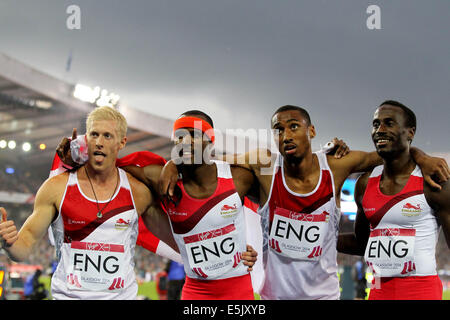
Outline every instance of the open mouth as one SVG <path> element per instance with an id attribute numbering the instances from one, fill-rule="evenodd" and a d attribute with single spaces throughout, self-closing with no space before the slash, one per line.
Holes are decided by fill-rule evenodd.
<path id="1" fill-rule="evenodd" d="M 296 149 L 296 145 L 294 144 L 289 144 L 284 146 L 284 150 L 286 154 L 291 154 L 295 153 Z"/>
<path id="2" fill-rule="evenodd" d="M 190 157 L 194 154 L 193 153 L 191 147 L 184 147 L 180 150 L 179 155 L 181 157 L 185 157 L 183 158 Z"/>
<path id="3" fill-rule="evenodd" d="M 391 142 L 391 139 L 383 137 L 384 138 L 376 138 L 375 140 L 376 146 L 382 147 L 387 145 L 387 144 Z"/>
<path id="4" fill-rule="evenodd" d="M 94 159 L 97 161 L 102 161 L 106 156 L 107 155 L 100 151 L 94 151 L 93 156 L 94 154 Z"/>

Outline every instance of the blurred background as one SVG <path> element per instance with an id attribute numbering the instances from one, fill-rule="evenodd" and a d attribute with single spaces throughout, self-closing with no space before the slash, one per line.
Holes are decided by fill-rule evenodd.
<path id="1" fill-rule="evenodd" d="M 237 129 L 269 129 L 272 113 L 280 106 L 290 104 L 306 107 L 318 134 L 312 143 L 315 151 L 335 136 L 345 140 L 352 150 L 374 150 L 369 134 L 373 112 L 382 101 L 392 99 L 400 101 L 415 111 L 419 123 L 413 144 L 430 154 L 443 157 L 450 163 L 449 127 L 450 76 L 448 31 L 450 26 L 450 2 L 446 0 L 427 2 L 417 0 L 381 1 L 351 1 L 275 0 L 221 1 L 193 0 L 188 1 L 138 0 L 57 1 L 51 0 L 2 0 L 0 6 L 0 205 L 5 208 L 19 227 L 32 211 L 35 193 L 48 176 L 56 146 L 62 137 L 71 135 L 72 128 L 77 127 L 79 133 L 84 133 L 86 114 L 98 105 L 108 105 L 119 109 L 127 118 L 129 125 L 127 146 L 120 156 L 140 150 L 149 150 L 169 159 L 171 149 L 170 135 L 173 120 L 187 109 L 199 109 L 211 115 L 218 130 Z M 0 295 L 2 299 L 21 299 L 25 297 L 25 285 L 39 269 L 38 279 L 47 290 L 54 265 L 54 250 L 44 238 L 39 248 L 25 264 L 14 264 L 0 251 Z M 159 299 L 156 288 L 168 267 L 169 261 L 137 246 L 135 260 L 142 298 Z M 339 254 L 339 270 L 343 299 L 362 298 L 370 274 L 366 274 L 358 257 Z M 350 176 L 342 191 L 341 232 L 352 231 L 355 213 L 353 190 L 356 176 Z M 441 233 L 437 248 L 438 271 L 446 291 L 450 283 L 449 250 Z M 374 14 L 366 10 L 373 4 L 379 7 L 379 29 L 369 29 Z M 222 152 L 237 152 L 224 146 Z M 270 138 L 261 142 L 268 145 Z"/>

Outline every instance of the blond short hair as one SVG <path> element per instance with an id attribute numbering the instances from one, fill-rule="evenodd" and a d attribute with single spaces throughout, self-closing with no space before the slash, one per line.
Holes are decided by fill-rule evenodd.
<path id="1" fill-rule="evenodd" d="M 86 128 L 87 132 L 89 132 L 93 122 L 96 121 L 108 120 L 112 120 L 116 121 L 117 125 L 117 132 L 120 139 L 125 138 L 127 131 L 127 122 L 124 116 L 120 112 L 115 109 L 111 107 L 105 106 L 96 108 L 88 114 L 86 121 Z"/>

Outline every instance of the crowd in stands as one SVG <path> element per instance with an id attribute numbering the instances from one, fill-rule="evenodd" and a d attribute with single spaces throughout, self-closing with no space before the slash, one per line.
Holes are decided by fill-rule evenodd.
<path id="1" fill-rule="evenodd" d="M 14 168 L 14 173 L 7 173 L 5 169 L 12 168 L 1 164 L 0 169 L 0 191 L 4 191 L 24 193 L 35 193 L 38 189 L 40 185 L 44 182 L 45 178 L 42 177 L 42 175 L 34 173 L 31 171 L 25 170 L 21 170 Z"/>

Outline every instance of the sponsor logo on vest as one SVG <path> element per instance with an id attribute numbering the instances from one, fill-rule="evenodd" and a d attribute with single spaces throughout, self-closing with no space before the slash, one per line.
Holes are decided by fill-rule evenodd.
<path id="1" fill-rule="evenodd" d="M 420 204 L 414 205 L 410 203 L 406 203 L 403 207 L 401 211 L 403 216 L 419 216 L 423 209 L 420 206 Z"/>
<path id="2" fill-rule="evenodd" d="M 115 228 L 118 230 L 124 230 L 128 228 L 130 224 L 130 220 L 125 221 L 124 219 L 120 218 L 116 221 L 115 226 Z"/>
<path id="3" fill-rule="evenodd" d="M 403 269 L 401 273 L 401 274 L 405 274 L 415 271 L 416 269 L 415 263 L 412 261 L 407 261 L 409 262 L 405 262 L 404 265 Z"/>
<path id="4" fill-rule="evenodd" d="M 227 205 L 226 204 L 222 206 L 221 211 L 221 216 L 225 218 L 228 218 L 233 216 L 237 213 L 238 209 L 237 210 L 237 206 L 235 203 L 233 206 Z"/>
<path id="5" fill-rule="evenodd" d="M 208 231 L 201 233 L 198 234 L 198 240 L 201 241 L 221 236 L 223 234 L 223 230 L 221 229 L 215 229 L 217 230 Z"/>
<path id="6" fill-rule="evenodd" d="M 367 213 L 365 212 L 370 212 L 375 211 L 375 208 L 363 208 L 364 212 Z"/>
<path id="7" fill-rule="evenodd" d="M 203 271 L 201 267 L 195 267 L 191 269 L 198 275 L 203 278 L 207 278 L 209 276 L 207 275 L 203 272 Z"/>
<path id="8" fill-rule="evenodd" d="M 243 258 L 243 256 L 241 252 L 237 252 L 234 256 L 234 261 L 233 268 L 236 268 L 239 264 Z"/>
<path id="9" fill-rule="evenodd" d="M 308 256 L 308 258 L 313 259 L 311 258 L 317 257 L 322 255 L 323 250 L 324 249 L 319 246 L 315 247 L 314 247 L 312 251 Z"/>
<path id="10" fill-rule="evenodd" d="M 68 225 L 69 224 L 78 224 L 83 225 L 81 224 L 86 224 L 86 221 L 82 220 L 73 220 L 69 218 L 67 220 Z"/>
<path id="11" fill-rule="evenodd" d="M 168 214 L 172 216 L 172 215 L 179 216 L 187 216 L 187 213 L 183 212 L 179 212 L 175 211 L 174 210 L 169 208 L 168 210 Z"/>
<path id="12" fill-rule="evenodd" d="M 120 277 L 116 278 L 115 277 L 111 285 L 108 289 L 109 290 L 121 289 L 124 288 L 124 279 L 123 279 Z"/>
<path id="13" fill-rule="evenodd" d="M 71 274 L 67 275 L 67 281 L 70 285 L 75 286 L 78 288 L 81 288 L 81 284 L 79 283 L 77 275 L 74 275 L 73 273 L 69 273 Z"/>

